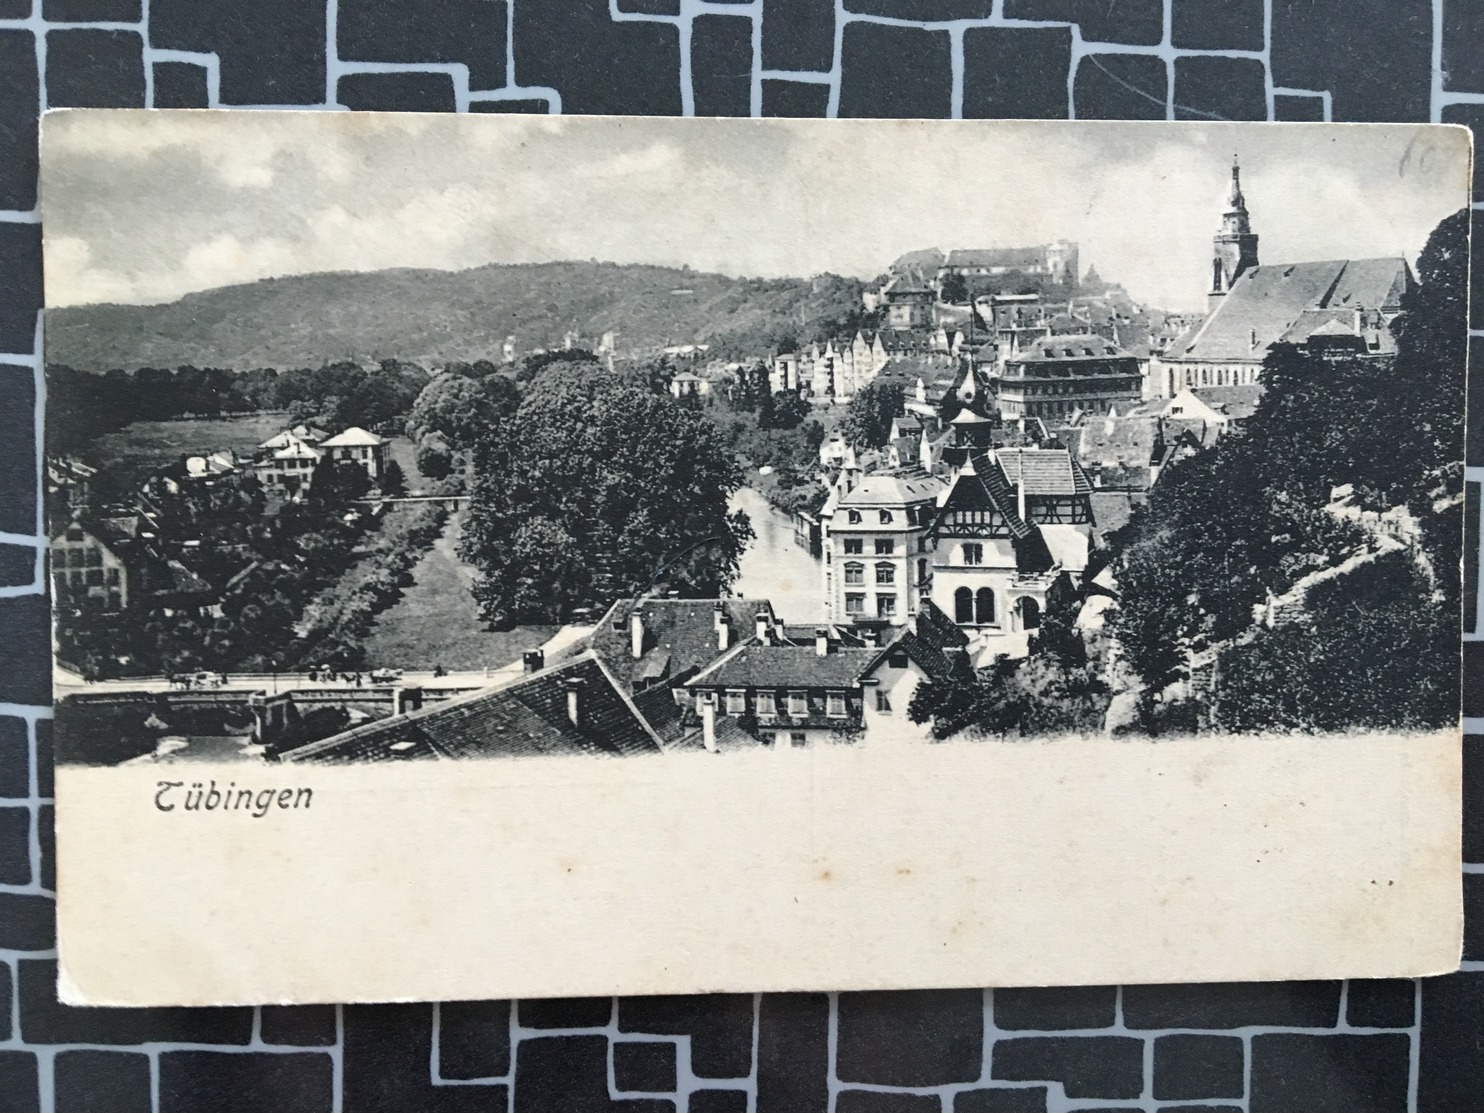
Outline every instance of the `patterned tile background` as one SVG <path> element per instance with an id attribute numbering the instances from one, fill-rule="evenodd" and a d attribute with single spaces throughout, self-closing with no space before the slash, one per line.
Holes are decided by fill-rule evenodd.
<path id="1" fill-rule="evenodd" d="M 36 482 L 41 234 L 35 196 L 37 113 L 48 106 L 265 107 L 521 112 L 1394 121 L 1446 120 L 1484 127 L 1484 4 L 1477 0 L 147 0 L 0 0 L 0 354 L 0 558 L 0 1111 L 450 1111 L 461 1110 L 764 1113 L 1035 1110 L 1458 1111 L 1484 1107 L 1484 738 L 1466 741 L 1465 891 L 1470 914 L 1462 973 L 1413 981 L 745 996 L 248 1009 L 91 1010 L 56 1003 L 46 609 Z M 1471 615 L 1466 647 L 1469 730 L 1484 735 L 1484 631 Z M 1484 435 L 1470 430 L 1471 498 L 1484 478 Z"/>

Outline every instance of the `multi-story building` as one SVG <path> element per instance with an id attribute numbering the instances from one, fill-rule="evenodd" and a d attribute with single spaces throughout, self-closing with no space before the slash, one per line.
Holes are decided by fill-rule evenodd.
<path id="1" fill-rule="evenodd" d="M 1006 286 L 1017 283 L 1074 285 L 1079 274 L 1078 244 L 1059 239 L 1053 243 L 1023 248 L 964 249 L 951 251 L 937 273 L 938 284 L 950 277 L 963 279 L 971 295 L 990 290 L 1015 293 L 1019 290 L 1005 290 Z"/>
<path id="2" fill-rule="evenodd" d="M 996 402 L 1001 415 L 1008 419 L 1029 416 L 1054 419 L 1077 414 L 1105 414 L 1115 407 L 1123 409 L 1140 401 L 1144 393 L 1144 375 L 1138 358 L 1097 334 L 1083 334 L 1046 336 L 1008 356 L 994 380 Z"/>
<path id="3" fill-rule="evenodd" d="M 359 427 L 353 426 L 321 442 L 320 449 L 328 454 L 330 459 L 338 463 L 343 462 L 354 463 L 364 468 L 373 483 L 380 483 L 386 473 L 389 456 L 388 442 L 384 438 Z"/>
<path id="4" fill-rule="evenodd" d="M 902 625 L 917 609 L 919 601 L 927 596 L 931 583 L 931 555 L 925 538 L 944 482 L 914 466 L 872 474 L 859 479 L 826 506 L 828 517 L 821 511 L 824 590 L 827 614 L 832 620 L 870 625 Z"/>

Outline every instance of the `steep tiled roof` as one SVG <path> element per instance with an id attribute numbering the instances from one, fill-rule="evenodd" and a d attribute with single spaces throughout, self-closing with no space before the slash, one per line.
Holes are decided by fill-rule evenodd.
<path id="1" fill-rule="evenodd" d="M 1063 495 L 1088 494 L 1092 488 L 1086 475 L 1067 449 L 1033 448 L 1004 448 L 996 451 L 995 456 L 1010 483 L 1023 485 L 1027 495 Z"/>
<path id="2" fill-rule="evenodd" d="M 949 679 L 968 664 L 964 651 L 970 640 L 932 601 L 925 601 L 904 631 L 886 647 L 878 652 L 861 672 L 861 678 L 869 677 L 893 652 L 905 652 L 931 679 L 940 681 Z"/>
<path id="3" fill-rule="evenodd" d="M 873 648 L 833 646 L 828 654 L 820 655 L 814 645 L 765 645 L 751 639 L 696 676 L 688 685 L 705 688 L 748 688 L 781 689 L 826 688 L 843 689 L 853 686 L 863 667 L 880 651 Z"/>
<path id="4" fill-rule="evenodd" d="M 571 662 L 521 678 L 505 686 L 482 690 L 423 708 L 408 714 L 367 724 L 283 754 L 281 760 L 333 763 L 397 761 L 424 758 L 454 759 L 559 755 L 624 756 L 660 751 L 659 741 L 595 655 L 585 654 Z M 578 724 L 568 718 L 568 680 L 581 682 Z"/>
<path id="5" fill-rule="evenodd" d="M 994 510 L 1004 518 L 1012 537 L 1020 541 L 1030 536 L 1035 531 L 1018 515 L 1016 494 L 1000 467 L 989 456 L 980 456 L 967 461 L 957 475 L 940 509 L 933 528 L 934 533 L 948 514 L 957 511 Z"/>
<path id="6" fill-rule="evenodd" d="M 773 618 L 772 606 L 768 600 L 724 599 L 643 599 L 619 599 L 601 620 L 591 636 L 591 648 L 630 692 L 664 681 L 674 683 L 684 679 L 722 654 L 715 625 L 715 609 L 719 601 L 731 625 L 730 646 L 754 635 L 757 615 L 762 612 Z M 636 660 L 632 656 L 631 615 L 637 612 L 644 623 L 644 655 Z"/>
<path id="7" fill-rule="evenodd" d="M 1242 274 L 1205 322 L 1172 344 L 1163 358 L 1168 360 L 1261 362 L 1270 346 L 1285 337 L 1306 311 L 1334 309 L 1396 309 L 1411 280 L 1407 264 L 1400 257 L 1257 266 Z"/>
<path id="8" fill-rule="evenodd" d="M 1133 359 L 1132 355 L 1118 347 L 1103 336 L 1084 332 L 1072 334 L 1043 337 L 1008 358 L 1007 362 L 1024 362 L 1085 360 L 1090 359 L 1106 360 L 1112 358 Z"/>

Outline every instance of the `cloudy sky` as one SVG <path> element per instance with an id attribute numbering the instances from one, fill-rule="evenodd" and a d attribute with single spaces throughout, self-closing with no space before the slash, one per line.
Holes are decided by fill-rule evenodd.
<path id="1" fill-rule="evenodd" d="M 48 304 L 160 302 L 202 289 L 287 274 L 409 266 L 457 269 L 489 263 L 586 259 L 673 264 L 740 275 L 878 274 L 901 253 L 923 247 L 1025 246 L 1063 237 L 1080 243 L 1082 264 L 1126 285 L 1134 296 L 1171 309 L 1200 308 L 1233 154 L 1241 158 L 1243 183 L 1264 263 L 1418 253 L 1436 222 L 1468 201 L 1466 131 L 1401 126 L 1035 124 L 1001 122 L 735 121 L 259 112 L 64 112 L 46 117 L 42 180 Z"/>

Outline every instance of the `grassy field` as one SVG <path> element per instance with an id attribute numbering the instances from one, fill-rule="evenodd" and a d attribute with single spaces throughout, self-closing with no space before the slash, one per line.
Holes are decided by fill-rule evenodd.
<path id="1" fill-rule="evenodd" d="M 119 494 L 135 491 L 148 477 L 184 455 L 200 455 L 218 449 L 232 449 L 240 454 L 249 454 L 262 442 L 287 426 L 290 421 L 286 414 L 258 414 L 254 413 L 218 419 L 201 418 L 172 421 L 139 421 L 95 441 L 91 456 L 100 469 L 99 478 L 108 489 Z"/>
<path id="2" fill-rule="evenodd" d="M 524 650 L 540 646 L 557 631 L 555 626 L 518 627 L 512 631 L 490 632 L 479 617 L 469 589 L 476 573 L 456 555 L 460 515 L 454 513 L 445 532 L 412 571 L 416 582 L 396 605 L 379 616 L 365 645 L 368 666 L 426 669 L 440 664 L 451 671 L 503 666 L 519 659 Z"/>

